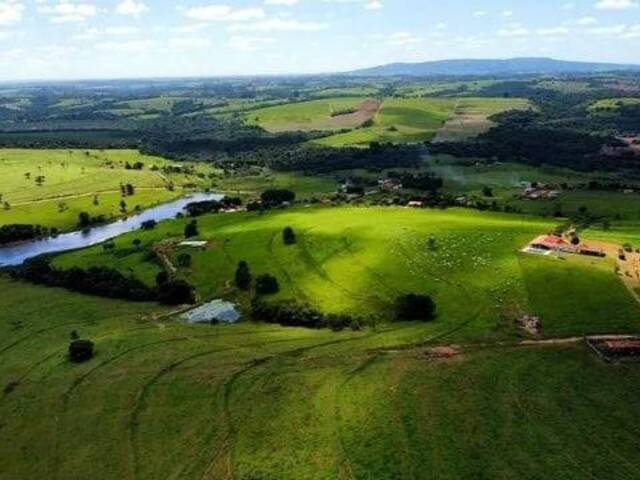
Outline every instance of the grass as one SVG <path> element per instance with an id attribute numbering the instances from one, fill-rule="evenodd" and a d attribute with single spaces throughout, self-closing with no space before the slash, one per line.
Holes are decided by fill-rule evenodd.
<path id="1" fill-rule="evenodd" d="M 333 131 L 342 128 L 355 128 L 359 123 L 341 125 L 335 120 L 339 117 L 332 117 L 332 113 L 350 109 L 357 109 L 365 100 L 361 97 L 337 97 L 326 99 L 287 104 L 255 110 L 248 113 L 246 118 L 248 123 L 258 125 L 271 132 L 295 131 L 300 130 L 305 131 L 324 130 Z"/>
<path id="2" fill-rule="evenodd" d="M 413 292 L 432 295 L 438 305 L 439 321 L 420 327 L 423 337 L 436 336 L 453 330 L 461 341 L 519 336 L 515 323 L 522 314 L 541 314 L 543 321 L 566 333 L 581 334 L 591 327 L 599 329 L 608 326 L 616 331 L 640 327 L 640 311 L 610 267 L 604 268 L 592 277 L 582 274 L 583 266 L 558 262 L 544 264 L 549 276 L 570 279 L 557 285 L 558 301 L 547 304 L 543 295 L 532 295 L 530 278 L 537 272 L 532 268 L 525 268 L 518 252 L 532 238 L 553 228 L 555 223 L 533 218 L 459 210 L 442 211 L 372 208 L 308 208 L 263 214 L 253 213 L 211 216 L 199 218 L 200 239 L 210 242 L 207 251 L 190 251 L 194 264 L 180 273 L 195 286 L 203 299 L 229 297 L 247 306 L 249 298 L 229 289 L 237 263 L 243 259 L 248 262 L 254 275 L 271 272 L 280 280 L 281 291 L 276 298 L 304 301 L 326 312 L 348 313 L 388 320 L 393 317 L 393 305 L 398 295 Z M 160 268 L 131 247 L 133 239 L 140 239 L 144 249 L 165 238 L 180 238 L 187 220 L 164 223 L 153 232 L 136 232 L 117 239 L 114 253 L 104 252 L 100 246 L 57 257 L 56 264 L 61 267 L 103 265 L 118 269 L 152 284 Z M 294 247 L 283 246 L 281 230 L 290 225 L 297 232 L 298 242 Z M 599 310 L 581 300 L 592 291 L 596 294 L 604 284 L 608 294 L 598 298 Z M 426 246 L 431 235 L 438 241 L 434 252 Z M 579 289 L 572 277 L 586 279 Z M 532 281 L 545 289 L 547 283 Z M 172 253 L 176 256 L 184 250 L 178 249 Z M 609 312 L 618 312 L 613 320 Z M 572 301 L 560 302 L 564 296 Z"/>
<path id="3" fill-rule="evenodd" d="M 375 141 L 380 142 L 406 143 L 430 141 L 450 116 L 455 106 L 455 100 L 438 98 L 393 98 L 384 100 L 382 107 L 375 118 L 373 126 L 354 130 L 346 133 L 337 134 L 314 141 L 316 144 L 336 147 L 352 145 L 359 146 L 365 146 Z"/>
<path id="4" fill-rule="evenodd" d="M 219 190 L 233 194 L 238 194 L 251 193 L 256 194 L 267 189 L 287 189 L 295 192 L 297 198 L 302 199 L 324 194 L 334 193 L 339 189 L 336 181 L 333 177 L 313 176 L 306 176 L 296 173 L 269 172 L 253 175 L 244 175 L 236 177 L 227 177 L 218 182 Z"/>
<path id="5" fill-rule="evenodd" d="M 618 98 L 612 98 L 599 100 L 589 107 L 589 110 L 593 112 L 604 111 L 608 111 L 617 110 L 621 106 L 640 105 L 640 98 L 630 97 L 620 97 Z"/>
<path id="6" fill-rule="evenodd" d="M 532 107 L 528 100 L 515 98 L 460 98 L 456 106 L 454 114 L 440 130 L 435 141 L 447 141 L 451 142 L 462 141 L 475 137 L 489 130 L 495 124 L 488 118 L 494 115 L 509 110 L 524 110 Z"/>
<path id="7" fill-rule="evenodd" d="M 164 175 L 161 170 L 154 171 L 150 167 L 162 168 L 170 163 L 166 160 L 141 154 L 133 150 L 37 150 L 1 149 L 0 154 L 0 192 L 3 202 L 7 202 L 11 208 L 0 208 L 0 224 L 21 223 L 39 224 L 64 230 L 75 228 L 79 212 L 86 211 L 93 215 L 104 215 L 109 218 L 122 216 L 119 205 L 121 200 L 120 185 L 130 183 L 136 187 L 135 195 L 124 199 L 130 212 L 137 205 L 143 208 L 173 199 L 184 193 L 183 186 L 189 184 L 208 186 L 198 175 L 169 174 Z M 214 171 L 203 163 L 195 166 L 195 173 L 208 173 Z M 125 169 L 127 163 L 132 164 L 142 162 L 145 167 L 141 170 Z M 44 177 L 43 185 L 38 185 L 36 179 L 40 176 Z M 169 182 L 175 185 L 174 192 L 168 189 Z M 98 204 L 94 206 L 94 199 L 97 195 Z"/>
<path id="8" fill-rule="evenodd" d="M 568 479 L 597 478 L 636 479 L 640 431 L 635 420 L 640 413 L 640 370 L 634 365 L 603 364 L 583 345 L 555 346 L 462 348 L 462 355 L 446 360 L 427 359 L 421 349 L 386 350 L 411 343 L 417 337 L 415 324 L 395 325 L 362 332 L 335 333 L 253 324 L 210 327 L 190 326 L 157 316 L 166 312 L 153 305 L 106 301 L 0 279 L 4 321 L 0 324 L 0 376 L 5 390 L 0 397 L 0 471 L 3 478 L 121 479 L 194 478 L 361 478 L 394 479 L 559 478 Z M 96 357 L 85 365 L 70 365 L 65 357 L 71 329 L 96 342 Z"/>

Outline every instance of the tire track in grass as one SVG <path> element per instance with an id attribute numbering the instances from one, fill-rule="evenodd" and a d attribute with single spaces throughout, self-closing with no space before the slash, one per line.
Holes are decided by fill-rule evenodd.
<path id="1" fill-rule="evenodd" d="M 329 346 L 366 339 L 379 334 L 374 332 L 366 335 L 355 337 L 338 339 L 298 348 L 255 359 L 241 369 L 233 373 L 221 387 L 221 397 L 223 415 L 228 426 L 228 431 L 223 443 L 228 446 L 226 451 L 219 450 L 207 464 L 200 478 L 203 480 L 207 478 L 216 464 L 224 454 L 228 456 L 227 463 L 229 470 L 224 478 L 233 478 L 232 442 L 237 433 L 237 428 L 233 421 L 230 401 L 233 387 L 242 376 L 255 369 L 281 359 L 298 357 L 312 350 Z M 209 444 L 216 432 L 210 430 L 199 455 L 200 459 L 195 461 L 188 469 L 185 478 L 193 478 L 194 473 L 205 460 L 206 454 L 210 451 Z M 217 479 L 221 477 L 210 477 Z"/>
<path id="2" fill-rule="evenodd" d="M 140 422 L 140 416 L 145 406 L 150 390 L 164 377 L 188 362 L 219 353 L 243 350 L 252 347 L 258 347 L 266 344 L 264 342 L 248 344 L 240 346 L 225 348 L 219 348 L 201 352 L 184 357 L 177 361 L 173 362 L 166 366 L 154 375 L 151 379 L 142 386 L 137 396 L 134 407 L 130 416 L 129 427 L 129 440 L 134 474 L 134 478 L 140 478 L 139 451 L 137 439 Z M 297 338 L 276 340 L 268 343 L 270 345 L 302 340 L 306 337 L 299 337 Z"/>
<path id="3" fill-rule="evenodd" d="M 122 351 L 102 362 L 79 377 L 75 379 L 62 395 L 61 412 L 55 416 L 55 436 L 57 440 L 61 439 L 61 425 L 60 418 L 66 415 L 69 401 L 71 396 L 77 388 L 96 372 L 108 366 L 118 360 L 128 355 L 148 348 L 191 340 L 196 340 L 230 335 L 234 335 L 233 331 L 228 333 L 218 333 L 199 335 L 184 336 L 151 342 L 135 346 Z M 59 471 L 61 459 L 58 447 L 59 441 L 54 442 L 54 458 L 53 479 L 59 478 Z M 243 335 L 255 333 L 250 331 L 248 332 L 235 333 L 235 335 Z M 271 331 L 280 331 L 278 328 Z"/>
<path id="4" fill-rule="evenodd" d="M 268 243 L 267 248 L 270 258 L 273 263 L 287 281 L 291 287 L 294 292 L 296 292 L 297 297 L 303 299 L 308 302 L 309 300 L 308 295 L 298 286 L 298 282 L 295 282 L 291 276 L 286 268 L 278 258 L 275 252 L 274 245 L 275 240 L 278 235 L 277 231 L 271 237 Z"/>
<path id="5" fill-rule="evenodd" d="M 98 324 L 94 321 L 88 321 L 86 322 L 72 322 L 61 324 L 51 327 L 41 329 L 31 333 L 27 335 L 0 349 L 0 356 L 19 345 L 39 335 L 64 327 L 81 326 L 94 325 Z"/>
<path id="6" fill-rule="evenodd" d="M 378 361 L 382 355 L 379 351 L 368 357 L 359 365 L 348 373 L 346 377 L 341 384 L 336 387 L 334 394 L 334 414 L 336 425 L 336 432 L 338 447 L 340 451 L 341 459 L 339 472 L 341 478 L 353 480 L 357 478 L 353 470 L 353 466 L 351 461 L 345 444 L 340 411 L 340 393 L 346 386 L 350 382 L 358 375 Z"/>

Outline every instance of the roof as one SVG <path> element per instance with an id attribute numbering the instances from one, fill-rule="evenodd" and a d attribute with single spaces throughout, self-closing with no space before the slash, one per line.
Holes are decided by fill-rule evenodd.
<path id="1" fill-rule="evenodd" d="M 531 245 L 542 245 L 549 248 L 555 248 L 567 246 L 570 244 L 562 238 L 554 235 L 543 235 L 538 237 L 533 241 L 532 240 Z"/>
<path id="2" fill-rule="evenodd" d="M 183 319 L 191 323 L 207 323 L 213 320 L 217 320 L 222 322 L 233 323 L 239 320 L 241 315 L 236 308 L 235 304 L 221 300 L 215 300 L 211 302 L 191 310 L 182 315 Z"/>

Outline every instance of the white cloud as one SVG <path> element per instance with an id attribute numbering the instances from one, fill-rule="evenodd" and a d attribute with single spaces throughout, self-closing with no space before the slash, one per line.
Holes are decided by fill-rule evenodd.
<path id="1" fill-rule="evenodd" d="M 257 22 L 231 25 L 228 30 L 232 32 L 315 32 L 323 30 L 327 28 L 329 24 L 323 23 L 298 21 L 294 19 L 269 19 Z"/>
<path id="2" fill-rule="evenodd" d="M 156 43 L 150 40 L 133 40 L 131 41 L 125 41 L 121 42 L 113 41 L 103 42 L 96 45 L 97 50 L 122 53 L 144 53 L 155 47 Z"/>
<path id="3" fill-rule="evenodd" d="M 97 15 L 98 11 L 97 7 L 88 3 L 72 3 L 67 0 L 59 0 L 55 5 L 43 4 L 42 3 L 37 7 L 37 11 L 42 14 L 50 15 L 52 23 L 82 22 L 93 16 Z"/>
<path id="4" fill-rule="evenodd" d="M 583 26 L 593 25 L 598 23 L 598 20 L 594 17 L 584 17 L 577 20 L 576 24 Z"/>
<path id="5" fill-rule="evenodd" d="M 21 2 L 9 1 L 4 2 L 0 2 L 0 25 L 9 25 L 17 23 L 21 21 L 25 7 Z"/>
<path id="6" fill-rule="evenodd" d="M 365 9 L 370 10 L 378 10 L 383 8 L 383 4 L 381 1 L 377 0 L 371 0 L 365 5 Z"/>
<path id="7" fill-rule="evenodd" d="M 616 26 L 600 27 L 592 28 L 586 31 L 589 34 L 598 36 L 619 35 L 623 34 L 627 29 L 627 25 L 614 25 Z"/>
<path id="8" fill-rule="evenodd" d="M 299 0 L 265 0 L 264 3 L 265 5 L 274 6 L 292 6 L 297 5 Z"/>
<path id="9" fill-rule="evenodd" d="M 263 19 L 266 16 L 264 10 L 260 8 L 255 8 L 235 9 L 227 5 L 211 5 L 207 6 L 190 8 L 186 12 L 186 16 L 191 19 L 202 22 L 223 21 L 233 22 L 252 21 Z"/>
<path id="10" fill-rule="evenodd" d="M 243 50 L 256 50 L 262 48 L 267 45 L 275 43 L 275 39 L 270 37 L 266 37 L 246 36 L 237 35 L 230 37 L 227 43 L 227 46 L 234 49 Z"/>
<path id="11" fill-rule="evenodd" d="M 519 24 L 511 24 L 506 28 L 498 30 L 498 35 L 502 37 L 523 37 L 529 35 L 529 30 L 523 26 Z"/>
<path id="12" fill-rule="evenodd" d="M 639 7 L 638 6 L 638 3 L 633 0 L 601 0 L 596 3 L 595 8 L 603 10 L 627 10 Z"/>
<path id="13" fill-rule="evenodd" d="M 189 49 L 206 48 L 211 46 L 211 42 L 209 39 L 201 37 L 176 37 L 168 39 L 168 47 L 175 49 Z"/>
<path id="14" fill-rule="evenodd" d="M 124 0 L 116 6 L 115 12 L 120 15 L 132 16 L 136 17 L 149 10 L 148 6 L 142 2 L 137 2 L 134 0 Z"/>

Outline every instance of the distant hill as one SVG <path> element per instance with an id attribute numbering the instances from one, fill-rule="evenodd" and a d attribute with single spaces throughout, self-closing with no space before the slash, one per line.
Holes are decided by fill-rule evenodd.
<path id="1" fill-rule="evenodd" d="M 565 61 L 548 58 L 512 58 L 514 59 L 497 60 L 467 59 L 435 61 L 419 63 L 396 63 L 349 72 L 350 75 L 365 76 L 412 76 L 417 77 L 440 76 L 491 75 L 545 74 L 592 73 L 615 71 L 640 71 L 640 65 L 631 65 L 607 63 L 596 63 Z"/>

